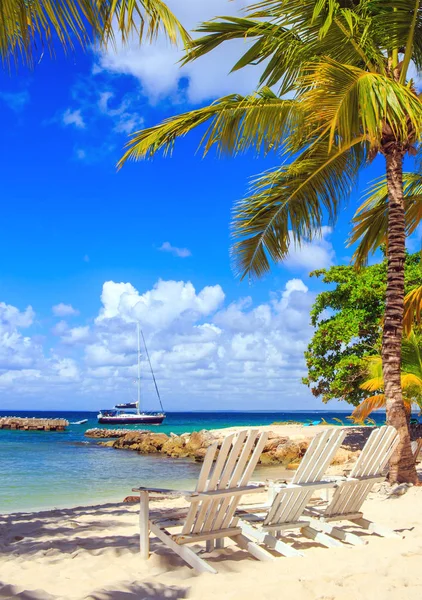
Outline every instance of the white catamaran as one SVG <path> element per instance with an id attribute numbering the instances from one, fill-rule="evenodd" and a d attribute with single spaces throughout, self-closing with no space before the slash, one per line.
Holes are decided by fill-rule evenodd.
<path id="1" fill-rule="evenodd" d="M 144 336 L 138 321 L 137 326 L 137 348 L 138 352 L 137 361 L 138 370 L 137 385 L 137 401 L 119 404 L 116 404 L 114 409 L 107 409 L 101 410 L 97 416 L 99 424 L 134 424 L 157 425 L 161 424 L 166 416 L 164 411 L 154 373 L 152 367 Z M 140 342 L 141 334 L 145 350 L 146 355 L 149 364 L 157 395 L 161 408 L 161 412 L 157 412 L 153 413 L 140 411 L 141 390 L 141 346 Z"/>

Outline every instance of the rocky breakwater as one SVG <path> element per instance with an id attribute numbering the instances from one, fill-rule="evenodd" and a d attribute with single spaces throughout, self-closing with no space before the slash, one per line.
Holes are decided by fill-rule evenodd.
<path id="1" fill-rule="evenodd" d="M 104 439 L 111 438 L 118 438 L 134 432 L 135 430 L 118 428 L 118 429 L 93 428 L 92 428 L 87 430 L 86 430 L 84 435 L 87 437 Z M 141 434 L 149 433 L 149 430 L 136 430 L 136 433 Z"/>
<path id="2" fill-rule="evenodd" d="M 187 433 L 181 435 L 135 431 L 126 432 L 117 439 L 98 443 L 102 445 L 118 449 L 135 451 L 141 454 L 148 454 L 157 453 L 174 458 L 191 458 L 199 462 L 203 460 L 208 447 L 213 443 L 224 438 L 224 432 L 212 433 L 206 430 L 197 432 Z M 259 463 L 263 465 L 282 465 L 289 469 L 296 469 L 309 444 L 309 440 L 298 441 L 269 432 L 269 438 L 261 455 Z M 355 453 L 345 449 L 341 449 L 335 459 L 334 464 L 343 464 L 354 459 Z"/>

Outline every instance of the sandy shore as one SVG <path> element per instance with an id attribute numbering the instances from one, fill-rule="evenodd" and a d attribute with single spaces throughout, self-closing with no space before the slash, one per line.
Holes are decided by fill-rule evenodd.
<path id="1" fill-rule="evenodd" d="M 28 513 L 17 513 L 0 516 L 0 600 L 5 598 L 27 600 L 127 600 L 188 598 L 206 600 L 218 598 L 247 600 L 289 598 L 304 600 L 368 600 L 377 597 L 387 600 L 416 600 L 422 597 L 422 487 L 412 487 L 403 495 L 389 495 L 391 489 L 381 484 L 364 505 L 364 514 L 378 523 L 402 532 L 404 539 L 389 539 L 366 535 L 367 546 L 328 549 L 296 534 L 290 536 L 294 546 L 306 555 L 302 558 L 279 558 L 271 563 L 260 563 L 234 545 L 207 555 L 207 560 L 219 571 L 218 575 L 198 575 L 155 538 L 151 539 L 151 558 L 146 563 L 139 558 L 138 531 L 138 506 L 121 503 Z M 309 438 L 323 430 L 325 426 L 272 425 L 262 428 L 295 440 Z M 151 509 L 165 512 L 184 505 L 184 499 L 151 498 Z M 256 472 L 272 478 L 280 477 L 279 467 L 270 467 Z M 243 428 L 231 428 L 217 431 L 225 435 Z M 255 495 L 245 500 L 255 502 L 261 500 Z"/>
<path id="2" fill-rule="evenodd" d="M 400 497 L 388 497 L 383 489 L 371 495 L 364 507 L 365 514 L 379 523 L 401 531 L 404 539 L 389 539 L 366 535 L 368 545 L 360 547 L 324 548 L 307 539 L 294 536 L 294 547 L 304 550 L 305 558 L 278 558 L 276 562 L 262 564 L 233 546 L 213 553 L 206 558 L 220 571 L 218 575 L 197 575 L 175 555 L 153 537 L 151 542 L 152 556 L 147 563 L 140 560 L 138 550 L 137 506 L 122 503 L 34 513 L 17 513 L 0 517 L 0 598 L 19 598 L 23 600 L 126 600 L 191 598 L 205 600 L 217 598 L 238 599 L 258 599 L 297 598 L 301 600 L 354 600 L 379 598 L 415 600 L 422 598 L 422 487 L 413 487 Z M 175 508 L 183 504 L 183 499 L 152 501 L 152 508 L 160 510 Z"/>

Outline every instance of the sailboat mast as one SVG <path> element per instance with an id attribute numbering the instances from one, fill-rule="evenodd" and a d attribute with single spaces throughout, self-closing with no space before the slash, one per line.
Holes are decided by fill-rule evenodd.
<path id="1" fill-rule="evenodd" d="M 137 325 L 137 365 L 138 369 L 137 388 L 137 413 L 140 414 L 140 405 L 141 385 L 141 373 L 140 368 L 141 370 L 140 359 L 140 325 L 138 320 Z"/>

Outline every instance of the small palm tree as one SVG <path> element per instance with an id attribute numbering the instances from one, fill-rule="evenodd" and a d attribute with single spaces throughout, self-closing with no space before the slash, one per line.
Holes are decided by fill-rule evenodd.
<path id="1" fill-rule="evenodd" d="M 291 246 L 319 236 L 324 221 L 335 222 L 342 200 L 348 198 L 360 171 L 379 154 L 384 157 L 388 192 L 387 216 L 388 260 L 386 307 L 383 331 L 382 357 L 388 422 L 396 427 L 400 436 L 400 443 L 390 465 L 390 479 L 415 482 L 417 478 L 410 446 L 410 439 L 402 396 L 400 371 L 404 288 L 405 228 L 403 181 L 403 161 L 406 154 L 412 154 L 420 141 L 422 129 L 422 105 L 409 76 L 409 66 L 412 60 L 419 74 L 422 70 L 422 12 L 419 0 L 363 0 L 348 2 L 341 0 L 267 0 L 249 8 L 246 18 L 225 17 L 203 24 L 198 30 L 206 35 L 194 41 L 185 61 L 195 60 L 231 39 L 247 39 L 252 43 L 233 69 L 262 63 L 263 71 L 258 91 L 250 96 L 230 95 L 208 106 L 173 117 L 154 127 L 135 133 L 120 163 L 154 155 L 158 150 L 171 151 L 176 138 L 185 135 L 197 126 L 210 123 L 202 142 L 206 153 L 213 145 L 220 151 L 238 154 L 253 147 L 262 152 L 277 151 L 290 161 L 256 179 L 251 195 L 236 205 L 234 216 L 235 243 L 233 253 L 236 268 L 241 276 L 259 276 L 269 271 L 271 262 L 285 260 Z"/>
<path id="2" fill-rule="evenodd" d="M 408 417 L 410 416 L 413 403 L 422 410 L 422 360 L 420 343 L 420 339 L 412 332 L 409 337 L 403 340 L 402 352 L 401 383 L 403 394 L 403 399 Z M 376 355 L 365 358 L 365 368 L 368 378 L 361 384 L 360 388 L 373 394 L 360 403 L 353 412 L 352 416 L 355 421 L 360 423 L 365 421 L 371 412 L 386 406 L 386 398 L 383 392 L 384 388 L 384 381 L 382 367 L 382 359 L 380 355 Z"/>
<path id="3" fill-rule="evenodd" d="M 121 36 L 122 40 L 126 41 L 130 33 L 135 31 L 141 41 L 145 33 L 148 39 L 154 39 L 161 27 L 173 43 L 179 38 L 187 45 L 189 36 L 177 19 L 162 0 L 0 0 L 0 56 L 5 63 L 21 59 L 32 64 L 34 53 L 38 56 L 46 49 L 53 53 L 57 42 L 66 50 L 73 47 L 75 41 L 86 46 L 93 38 L 103 43 L 113 41 L 117 30 Z"/>

